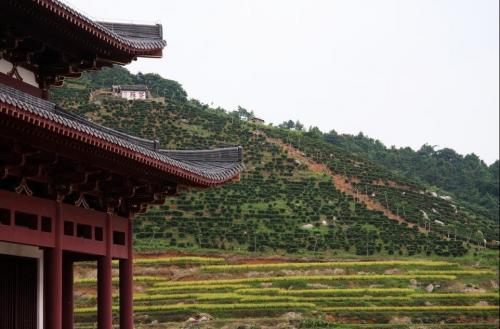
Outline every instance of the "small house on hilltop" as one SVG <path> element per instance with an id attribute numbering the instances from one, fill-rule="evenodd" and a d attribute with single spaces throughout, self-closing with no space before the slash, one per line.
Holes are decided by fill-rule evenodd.
<path id="1" fill-rule="evenodd" d="M 151 97 L 149 90 L 147 86 L 143 84 L 139 84 L 137 85 L 112 85 L 112 92 L 113 96 L 118 97 L 129 100 L 145 100 Z"/>

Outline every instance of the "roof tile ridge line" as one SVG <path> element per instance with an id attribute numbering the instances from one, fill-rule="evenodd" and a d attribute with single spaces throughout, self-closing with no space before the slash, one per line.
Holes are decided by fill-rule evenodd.
<path id="1" fill-rule="evenodd" d="M 103 133 L 108 135 L 108 138 L 104 138 L 90 131 L 89 129 L 97 129 L 91 125 L 82 127 L 80 130 L 70 124 L 73 119 L 80 119 L 86 123 L 90 123 L 84 118 L 66 111 L 60 107 L 58 107 L 59 111 L 40 109 L 57 115 L 63 120 L 59 123 L 68 128 L 79 132 L 83 132 L 88 134 L 99 140 L 109 143 L 117 147 L 122 147 L 129 150 L 129 152 L 136 152 L 155 160 L 160 161 L 165 164 L 170 164 L 187 172 L 202 177 L 211 177 L 213 173 L 200 174 L 200 168 L 184 159 L 177 159 L 165 154 L 160 153 L 145 147 L 141 145 L 135 144 L 129 141 L 109 133 L 109 131 L 103 131 Z M 13 105 L 22 109 L 23 105 L 28 107 L 29 112 L 39 117 L 44 117 L 34 111 L 29 110 L 29 108 L 37 109 L 34 105 L 21 101 L 6 94 L 5 93 L 7 103 L 15 103 Z M 93 123 L 91 124 L 100 126 L 106 130 L 116 131 L 110 128 Z M 194 150 L 200 153 L 212 152 L 210 150 Z M 126 142 L 131 143 L 133 146 L 121 143 L 120 140 Z M 61 117 L 61 113 L 68 115 L 70 117 Z M 216 149 L 214 153 L 223 149 Z M 45 102 L 54 105 L 53 103 L 47 101 Z M 223 179 L 223 178 L 216 175 L 217 178 Z M 204 162 L 210 162 L 212 161 L 206 160 Z M 238 149 L 234 147 L 229 149 Z M 222 169 L 221 171 L 226 171 Z M 119 132 L 117 133 L 124 134 Z"/>
<path id="2" fill-rule="evenodd" d="M 129 22 L 131 23 L 125 22 L 116 21 L 100 20 L 92 20 L 97 24 L 98 24 L 111 31 L 114 31 L 101 24 L 117 25 L 118 26 L 127 26 L 148 27 L 159 27 L 159 33 L 158 37 L 162 39 L 163 35 L 162 31 L 163 25 L 160 23 L 154 23 L 150 24 L 146 23 L 137 23 Z"/>
<path id="3" fill-rule="evenodd" d="M 77 133 L 86 133 L 94 138 L 103 142 L 108 143 L 114 147 L 121 147 L 131 152 L 141 154 L 154 161 L 160 161 L 163 165 L 168 164 L 200 177 L 210 177 L 210 173 L 200 174 L 200 169 L 186 161 L 174 158 L 147 148 L 141 145 L 134 144 L 129 141 L 122 139 L 107 132 L 103 132 L 107 137 L 91 134 L 87 129 L 96 129 L 93 127 L 85 127 L 86 129 L 81 128 L 79 129 L 69 123 L 71 123 L 71 118 L 61 117 L 60 113 L 44 109 L 40 109 L 43 111 L 59 117 L 59 120 L 50 119 L 34 111 L 30 111 L 29 108 L 37 108 L 31 104 L 16 99 L 6 94 L 2 94 L 6 97 L 4 102 L 17 108 L 22 111 L 27 111 L 31 115 L 38 117 L 42 120 L 48 120 L 53 124 L 59 124 L 68 129 L 75 131 Z M 238 164 L 242 163 L 234 162 Z M 80 117 L 73 115 L 78 118 Z"/>
<path id="4" fill-rule="evenodd" d="M 239 146 L 234 146 L 222 147 L 210 149 L 197 149 L 193 150 L 185 149 L 160 149 L 157 151 L 162 152 L 183 153 L 213 152 L 221 151 L 236 150 L 243 150 L 242 146 L 238 145 Z"/>
<path id="5" fill-rule="evenodd" d="M 146 164 L 174 175 L 178 175 L 183 178 L 203 186 L 210 186 L 222 184 L 234 178 L 239 173 L 229 175 L 222 173 L 206 173 L 206 175 L 202 175 L 196 170 L 182 166 L 183 162 L 175 159 L 172 159 L 140 146 L 136 146 L 140 149 L 144 149 L 148 153 L 142 153 L 141 157 L 136 154 L 130 154 L 134 156 L 126 156 L 131 159 Z M 93 136 L 96 139 L 100 140 L 109 146 L 101 145 L 96 145 L 105 150 L 112 151 L 112 147 L 127 149 L 129 153 L 136 153 L 141 154 L 141 152 L 112 142 L 99 137 Z M 66 130 L 74 130 L 74 137 L 83 133 L 75 128 L 60 122 L 56 122 L 49 120 L 53 127 L 57 128 L 57 125 L 63 126 Z M 21 104 L 11 104 L 7 102 L 4 104 L 19 109 L 17 110 L 26 111 L 18 106 Z M 169 163 L 151 155 L 153 153 L 160 157 L 169 159 L 174 163 Z M 48 119 L 34 113 L 29 113 L 32 115 L 39 116 L 41 121 L 45 121 Z M 20 117 L 16 115 L 13 116 L 24 121 L 28 121 L 25 116 Z M 148 157 L 149 161 L 142 159 L 142 156 Z M 85 139 L 78 138 L 84 142 Z M 242 166 L 238 165 L 239 168 L 243 169 Z M 152 164 L 156 161 L 156 165 Z"/>
<path id="6" fill-rule="evenodd" d="M 220 162 L 231 163 L 236 163 L 243 164 L 243 148 L 240 144 L 240 146 L 227 147 L 223 148 L 210 149 L 190 150 L 167 150 L 163 149 L 157 150 L 157 152 L 172 159 L 186 163 L 197 162 L 192 159 L 187 158 L 183 158 L 183 156 L 196 155 L 207 156 L 220 154 L 221 158 L 213 159 L 215 158 L 209 158 L 201 159 L 198 161 L 209 163 L 216 163 Z M 233 152 L 229 155 L 230 159 L 222 159 L 225 152 Z"/>

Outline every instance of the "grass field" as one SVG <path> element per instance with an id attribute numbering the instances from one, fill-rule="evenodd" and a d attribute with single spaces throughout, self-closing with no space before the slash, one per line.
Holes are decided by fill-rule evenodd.
<path id="1" fill-rule="evenodd" d="M 303 259 L 235 258 L 192 256 L 179 256 L 137 257 L 135 263 L 135 318 L 137 328 L 253 328 L 494 328 L 498 328 L 499 295 L 498 282 L 498 265 L 489 257 L 498 257 L 498 252 L 491 252 L 481 255 L 449 259 L 364 259 L 309 261 Z M 94 328 L 96 315 L 95 270 L 93 263 L 83 263 L 77 268 L 76 287 L 76 319 L 78 328 Z M 115 307 L 117 308 L 119 296 L 115 296 Z"/>

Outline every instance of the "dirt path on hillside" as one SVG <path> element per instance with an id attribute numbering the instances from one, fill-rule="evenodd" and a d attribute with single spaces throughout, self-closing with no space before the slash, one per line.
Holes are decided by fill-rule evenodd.
<path id="1" fill-rule="evenodd" d="M 364 194 L 358 192 L 347 179 L 347 177 L 334 173 L 326 166 L 317 162 L 306 156 L 302 152 L 290 145 L 285 143 L 279 139 L 268 137 L 267 135 L 263 134 L 268 142 L 279 146 L 286 150 L 291 157 L 307 165 L 310 170 L 317 173 L 326 173 L 331 177 L 335 187 L 342 192 L 346 193 L 365 205 L 368 209 L 382 212 L 390 219 L 407 225 L 412 228 L 416 225 L 407 221 L 403 218 L 395 214 L 381 204 Z M 422 233 L 426 233 L 428 232 L 425 228 L 418 227 L 418 230 Z"/>

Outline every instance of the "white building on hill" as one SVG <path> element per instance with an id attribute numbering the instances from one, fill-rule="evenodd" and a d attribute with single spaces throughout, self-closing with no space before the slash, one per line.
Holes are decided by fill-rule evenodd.
<path id="1" fill-rule="evenodd" d="M 118 97 L 129 100 L 146 100 L 149 96 L 149 91 L 147 85 L 113 85 L 112 90 L 113 96 Z"/>

